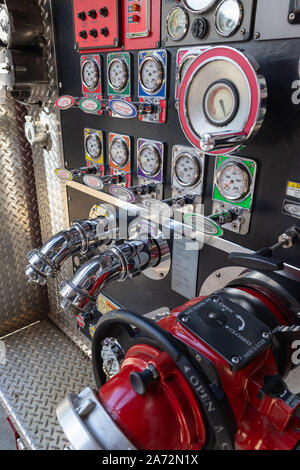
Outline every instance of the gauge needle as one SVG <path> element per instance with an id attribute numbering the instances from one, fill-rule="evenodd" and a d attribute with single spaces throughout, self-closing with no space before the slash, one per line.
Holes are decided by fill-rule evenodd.
<path id="1" fill-rule="evenodd" d="M 220 105 L 224 114 L 224 118 L 226 115 L 225 108 L 223 99 L 219 100 Z"/>
<path id="2" fill-rule="evenodd" d="M 225 185 L 224 189 L 226 189 L 235 181 L 231 180 L 230 182 Z"/>

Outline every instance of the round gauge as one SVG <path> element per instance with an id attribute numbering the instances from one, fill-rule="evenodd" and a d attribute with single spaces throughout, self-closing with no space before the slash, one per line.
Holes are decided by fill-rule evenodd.
<path id="1" fill-rule="evenodd" d="M 144 207 L 149 211 L 155 214 L 159 214 L 163 217 L 168 218 L 173 216 L 173 212 L 171 207 L 167 204 L 162 201 L 155 199 L 148 197 L 150 198 L 144 198 L 142 202 Z"/>
<path id="2" fill-rule="evenodd" d="M 138 155 L 138 159 L 139 165 L 141 169 L 145 175 L 153 177 L 157 175 L 160 170 L 161 166 L 161 157 L 159 152 L 155 146 L 147 144 L 141 145 Z"/>
<path id="3" fill-rule="evenodd" d="M 183 8 L 179 7 L 174 7 L 170 12 L 167 18 L 166 23 L 167 33 L 170 38 L 175 41 L 181 40 L 187 32 L 189 23 L 189 19 L 187 13 Z"/>
<path id="4" fill-rule="evenodd" d="M 185 214 L 184 216 L 184 220 L 186 224 L 192 227 L 193 229 L 198 231 L 207 235 L 215 236 L 219 236 L 218 237 L 223 235 L 223 231 L 221 227 L 214 221 L 208 217 L 198 214 Z"/>
<path id="5" fill-rule="evenodd" d="M 125 61 L 121 58 L 114 58 L 110 63 L 108 67 L 108 80 L 110 85 L 115 91 L 119 92 L 123 91 L 127 84 L 129 76 L 128 67 Z"/>
<path id="6" fill-rule="evenodd" d="M 154 93 L 158 91 L 161 87 L 163 83 L 164 77 L 164 69 L 162 64 L 160 60 L 153 56 L 146 56 L 143 60 L 140 66 L 140 70 L 139 75 L 142 88 L 148 93 Z"/>
<path id="7" fill-rule="evenodd" d="M 114 138 L 111 143 L 110 146 L 110 156 L 112 161 L 116 166 L 120 168 L 124 168 L 128 162 L 129 156 L 129 150 L 127 145 L 125 141 L 121 138 Z"/>
<path id="8" fill-rule="evenodd" d="M 178 79 L 179 83 L 181 83 L 188 69 L 194 60 L 197 56 L 193 54 L 187 54 L 181 61 L 179 65 L 178 75 Z"/>
<path id="9" fill-rule="evenodd" d="M 8 46 L 10 38 L 10 22 L 9 13 L 7 8 L 5 4 L 1 4 L 3 5 L 0 5 L 0 41 L 4 46 Z"/>
<path id="10" fill-rule="evenodd" d="M 183 0 L 184 5 L 191 11 L 194 12 L 201 13 L 206 11 L 210 9 L 216 2 L 216 0 Z"/>
<path id="11" fill-rule="evenodd" d="M 111 185 L 109 189 L 110 193 L 115 197 L 123 201 L 128 202 L 134 202 L 135 200 L 135 196 L 133 193 L 133 192 L 126 188 L 118 185 Z"/>
<path id="12" fill-rule="evenodd" d="M 228 200 L 233 201 L 239 201 L 245 199 L 249 192 L 251 183 L 249 171 L 247 170 L 245 166 L 235 162 L 229 162 L 219 167 L 217 174 L 216 183 L 222 197 Z"/>
<path id="13" fill-rule="evenodd" d="M 218 33 L 222 36 L 230 36 L 234 34 L 237 30 L 242 22 L 243 14 L 243 9 L 241 3 L 237 0 L 223 0 L 218 7 L 216 11 L 215 18 L 215 26 Z"/>
<path id="14" fill-rule="evenodd" d="M 178 155 L 174 163 L 174 173 L 176 178 L 180 185 L 188 187 L 194 186 L 199 181 L 201 174 L 201 167 L 199 162 L 195 155 L 187 152 L 182 154 Z"/>
<path id="15" fill-rule="evenodd" d="M 63 168 L 57 168 L 55 171 L 56 176 L 60 178 L 60 179 L 65 181 L 74 179 L 73 178 L 73 176 L 71 172 Z"/>
<path id="16" fill-rule="evenodd" d="M 85 143 L 87 153 L 89 157 L 93 160 L 97 161 L 101 155 L 102 151 L 102 143 L 99 136 L 95 133 L 91 133 L 86 136 Z"/>
<path id="17" fill-rule="evenodd" d="M 109 379 L 116 375 L 116 374 L 120 372 L 120 367 L 125 355 L 123 350 L 121 346 L 116 339 L 112 338 L 106 338 L 103 342 L 101 353 L 101 355 L 103 362 L 103 370 L 107 377 Z"/>
<path id="18" fill-rule="evenodd" d="M 87 59 L 82 65 L 82 81 L 85 87 L 90 90 L 95 90 L 97 87 L 99 83 L 100 78 L 100 74 L 98 65 L 96 61 L 91 59 Z"/>
<path id="19" fill-rule="evenodd" d="M 233 120 L 237 113 L 239 106 L 239 97 L 236 88 L 233 83 L 228 80 L 219 80 L 216 82 L 212 83 L 206 91 L 203 98 L 203 107 L 205 115 L 209 122 L 217 126 L 224 126 Z"/>
<path id="20" fill-rule="evenodd" d="M 104 186 L 104 184 L 102 181 L 102 180 L 95 176 L 91 175 L 86 175 L 84 176 L 83 177 L 83 182 L 88 186 L 91 188 L 99 190 L 102 190 Z"/>

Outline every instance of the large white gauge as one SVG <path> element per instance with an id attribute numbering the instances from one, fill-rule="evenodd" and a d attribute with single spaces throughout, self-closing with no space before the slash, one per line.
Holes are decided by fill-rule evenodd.
<path id="1" fill-rule="evenodd" d="M 140 66 L 139 76 L 141 85 L 144 90 L 148 93 L 152 94 L 157 92 L 161 87 L 163 83 L 164 79 L 164 70 L 163 66 L 161 62 L 157 57 L 153 56 L 146 56 L 143 60 Z"/>
<path id="2" fill-rule="evenodd" d="M 155 146 L 148 144 L 144 144 L 140 149 L 138 155 L 138 159 L 139 165 L 144 174 L 148 176 L 153 177 L 157 175 L 161 168 L 161 157 L 159 152 Z"/>
<path id="3" fill-rule="evenodd" d="M 108 378 L 109 379 L 116 375 L 120 370 L 121 364 L 124 358 L 124 352 L 121 346 L 116 339 L 112 338 L 106 338 L 103 343 L 101 352 L 101 356 L 103 360 L 103 370 Z"/>
<path id="4" fill-rule="evenodd" d="M 208 120 L 213 124 L 219 126 L 224 126 L 233 120 L 238 110 L 239 102 L 239 97 L 236 88 L 232 82 L 228 80 L 218 80 L 209 86 L 204 95 L 203 109 Z"/>
<path id="5" fill-rule="evenodd" d="M 97 87 L 99 83 L 100 78 L 100 74 L 98 65 L 96 61 L 92 59 L 87 59 L 82 65 L 82 72 L 81 70 L 82 77 L 82 81 L 85 87 L 89 90 L 95 90 Z"/>
<path id="6" fill-rule="evenodd" d="M 185 152 L 178 155 L 174 163 L 174 170 L 175 176 L 180 185 L 187 187 L 191 187 L 198 183 L 201 175 L 201 167 L 199 162 L 195 155 Z"/>
<path id="7" fill-rule="evenodd" d="M 110 63 L 108 67 L 108 80 L 110 85 L 115 91 L 119 92 L 123 91 L 127 84 L 129 77 L 128 67 L 124 59 L 120 58 L 114 58 Z"/>
<path id="8" fill-rule="evenodd" d="M 86 150 L 89 156 L 92 160 L 97 160 L 100 158 L 102 151 L 102 143 L 100 137 L 95 133 L 89 133 L 91 134 L 87 134 L 85 141 Z"/>
<path id="9" fill-rule="evenodd" d="M 248 196 L 250 190 L 251 182 L 250 174 L 246 167 L 240 163 L 234 162 L 227 162 L 219 167 L 216 178 L 216 183 L 222 197 L 230 201 L 240 201 L 244 199 Z"/>
<path id="10" fill-rule="evenodd" d="M 178 75 L 178 79 L 179 83 L 181 83 L 188 69 L 194 60 L 197 56 L 196 54 L 186 54 L 179 64 Z"/>
<path id="11" fill-rule="evenodd" d="M 5 4 L 1 4 L 3 5 L 0 5 L 0 41 L 2 45 L 7 46 L 9 42 L 10 36 L 10 22 L 9 13 L 7 8 Z"/>
<path id="12" fill-rule="evenodd" d="M 187 32 L 189 23 L 189 19 L 187 13 L 183 8 L 179 7 L 174 7 L 170 12 L 167 18 L 166 25 L 167 33 L 170 38 L 175 41 L 181 40 Z"/>
<path id="13" fill-rule="evenodd" d="M 237 0 L 223 0 L 219 5 L 216 11 L 215 18 L 215 26 L 218 33 L 223 36 L 231 36 L 236 32 L 240 25 L 243 18 L 243 9 L 241 3 Z"/>
<path id="14" fill-rule="evenodd" d="M 112 160 L 114 164 L 120 168 L 124 168 L 128 162 L 129 156 L 129 150 L 127 145 L 125 141 L 121 138 L 115 137 L 112 141 L 110 145 L 110 155 Z"/>
<path id="15" fill-rule="evenodd" d="M 216 0 L 183 0 L 183 1 L 185 5 L 190 11 L 200 13 L 204 12 L 210 9 L 216 2 Z"/>

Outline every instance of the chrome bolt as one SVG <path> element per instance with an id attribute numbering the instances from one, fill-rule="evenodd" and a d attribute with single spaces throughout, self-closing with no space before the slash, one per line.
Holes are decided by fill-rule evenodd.
<path id="1" fill-rule="evenodd" d="M 219 273 L 216 273 L 216 277 L 219 278 L 221 277 L 221 273 L 217 272 Z"/>
<path id="2" fill-rule="evenodd" d="M 189 321 L 190 319 L 191 318 L 187 315 L 183 315 L 181 318 L 181 321 L 184 322 L 184 323 Z"/>
<path id="3" fill-rule="evenodd" d="M 262 332 L 262 336 L 264 339 L 268 339 L 269 337 L 269 333 L 267 332 Z"/>
<path id="4" fill-rule="evenodd" d="M 236 356 L 232 356 L 231 360 L 233 364 L 238 364 L 240 361 L 239 357 Z"/>
<path id="5" fill-rule="evenodd" d="M 208 314 L 209 319 L 215 319 L 217 317 L 216 313 L 212 312 Z"/>
<path id="6" fill-rule="evenodd" d="M 218 297 L 214 297 L 213 300 L 213 301 L 218 303 L 219 301 L 220 303 L 220 299 Z"/>
<path id="7" fill-rule="evenodd" d="M 261 38 L 260 37 L 260 33 L 258 32 L 257 32 L 254 34 L 254 38 L 257 39 Z"/>

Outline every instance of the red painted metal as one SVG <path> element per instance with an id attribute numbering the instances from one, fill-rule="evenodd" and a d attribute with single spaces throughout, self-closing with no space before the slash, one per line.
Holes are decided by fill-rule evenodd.
<path id="1" fill-rule="evenodd" d="M 201 449 L 205 443 L 206 432 L 205 425 L 199 405 L 192 391 L 179 370 L 167 354 L 145 344 L 139 344 L 129 350 L 121 367 L 120 373 L 106 383 L 100 390 L 98 396 L 100 401 L 119 426 L 137 448 L 148 450 L 170 449 L 175 450 L 181 449 L 190 450 Z M 203 299 L 197 298 L 174 310 L 171 314 L 160 321 L 159 325 L 186 344 L 197 350 L 214 364 L 226 395 L 235 417 L 237 429 L 235 436 L 235 448 L 245 450 L 291 450 L 300 442 L 300 419 L 295 416 L 295 411 L 280 399 L 266 395 L 261 399 L 257 396 L 263 385 L 265 376 L 277 374 L 277 365 L 270 347 L 239 372 L 233 372 L 226 361 L 176 320 L 177 315 Z M 156 367 L 160 375 L 160 380 L 152 385 L 144 397 L 136 394 L 129 381 L 130 372 L 144 370 L 150 362 Z M 287 324 L 288 313 L 278 302 L 274 302 L 264 294 L 251 288 L 240 288 L 264 304 L 282 324 Z"/>

